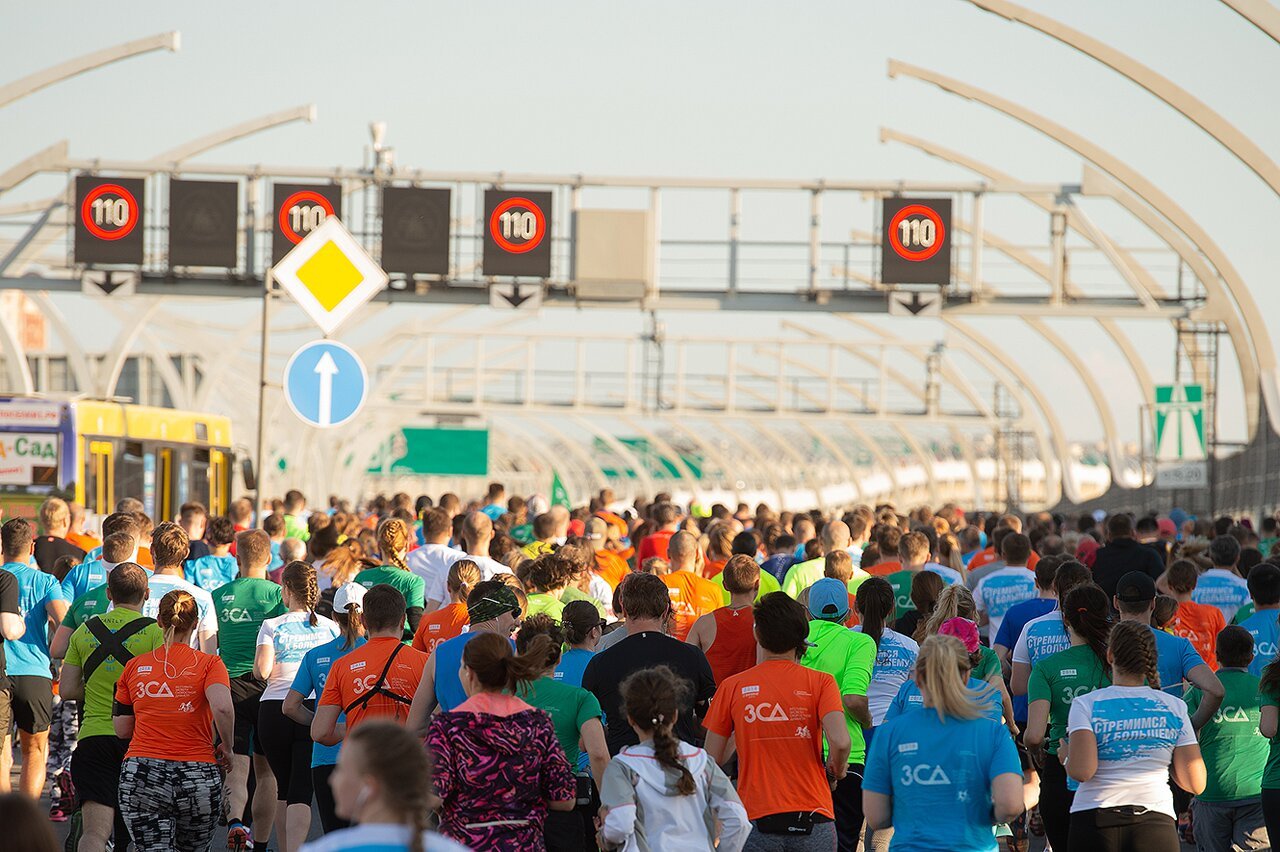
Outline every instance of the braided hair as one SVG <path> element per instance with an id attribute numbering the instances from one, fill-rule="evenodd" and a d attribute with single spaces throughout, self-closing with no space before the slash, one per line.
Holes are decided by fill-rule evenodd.
<path id="1" fill-rule="evenodd" d="M 1111 632 L 1110 615 L 1110 604 L 1105 592 L 1098 586 L 1090 582 L 1073 588 L 1062 602 L 1062 617 L 1065 624 L 1078 636 L 1085 641 L 1101 663 L 1104 671 L 1108 669 L 1107 652 Z"/>
<path id="2" fill-rule="evenodd" d="M 1161 688 L 1158 667 L 1158 661 L 1154 635 L 1150 626 L 1137 621 L 1121 621 L 1111 629 L 1109 646 L 1111 655 L 1113 671 L 1134 675 L 1143 674 L 1149 687 L 1157 690 Z"/>
<path id="3" fill-rule="evenodd" d="M 301 602 L 304 609 L 309 610 L 309 624 L 314 627 L 319 623 L 315 610 L 320 598 L 320 593 L 315 568 L 308 563 L 301 561 L 294 561 L 285 566 L 281 576 L 281 586 L 288 590 L 295 603 Z"/>
<path id="4" fill-rule="evenodd" d="M 360 773 L 375 778 L 379 783 L 379 794 L 385 806 L 399 817 L 400 822 L 410 828 L 408 852 L 425 852 L 422 837 L 427 829 L 427 816 L 433 806 L 431 771 L 428 756 L 420 741 L 400 725 L 381 721 L 370 721 L 350 731 L 344 742 L 344 748 L 356 748 Z"/>
<path id="5" fill-rule="evenodd" d="M 896 604 L 893 588 L 889 582 L 880 577 L 872 577 L 863 581 L 859 586 L 855 595 L 855 605 L 858 611 L 863 634 L 872 639 L 878 649 L 887 621 L 893 617 Z"/>
<path id="6" fill-rule="evenodd" d="M 688 681 L 678 676 L 668 666 L 657 666 L 632 672 L 620 685 L 624 713 L 638 729 L 652 733 L 655 757 L 661 766 L 677 775 L 675 790 L 680 795 L 692 795 L 696 790 L 696 781 L 680 757 L 680 740 L 674 735 L 673 728 L 680 707 L 688 705 L 691 690 Z"/>
<path id="7" fill-rule="evenodd" d="M 409 570 L 405 557 L 408 549 L 409 539 L 409 534 L 407 526 L 403 521 L 397 518 L 388 518 L 380 523 L 377 529 L 377 546 L 383 560 L 386 564 L 404 571 Z"/>

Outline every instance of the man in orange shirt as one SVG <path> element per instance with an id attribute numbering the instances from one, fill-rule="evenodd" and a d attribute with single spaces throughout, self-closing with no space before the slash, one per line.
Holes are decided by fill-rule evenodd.
<path id="1" fill-rule="evenodd" d="M 481 582 L 482 578 L 479 566 L 472 560 L 465 558 L 456 561 L 449 567 L 446 579 L 446 586 L 451 602 L 421 618 L 412 642 L 412 647 L 429 655 L 439 644 L 460 635 L 469 622 L 466 600 L 471 590 Z"/>
<path id="2" fill-rule="evenodd" d="M 365 644 L 334 662 L 316 709 L 311 728 L 312 740 L 323 745 L 336 745 L 344 738 L 346 729 L 354 728 L 367 719 L 381 719 L 403 725 L 429 656 L 400 642 L 406 611 L 405 597 L 397 590 L 386 584 L 378 584 L 369 589 L 364 596 L 361 615 L 369 638 Z M 345 727 L 338 724 L 338 717 L 344 711 L 346 715 Z"/>
<path id="3" fill-rule="evenodd" d="M 595 571 L 609 586 L 611 590 L 616 590 L 617 586 L 630 571 L 629 565 L 620 555 L 607 549 L 608 537 L 610 525 L 605 519 L 597 516 L 588 519 L 585 529 L 587 538 L 593 548 L 595 560 Z"/>
<path id="4" fill-rule="evenodd" d="M 1170 593 L 1179 602 L 1177 611 L 1169 626 L 1172 633 L 1187 638 L 1205 662 L 1215 672 L 1219 666 L 1215 652 L 1216 636 L 1226 626 L 1225 618 L 1219 608 L 1211 605 L 1194 603 L 1192 593 L 1197 585 L 1199 572 L 1195 564 L 1188 560 L 1177 560 L 1168 569 L 1164 579 Z"/>
<path id="5" fill-rule="evenodd" d="M 672 534 L 668 547 L 669 572 L 659 577 L 668 588 L 674 617 L 672 636 L 684 641 L 697 618 L 714 611 L 722 605 L 723 597 L 719 587 L 700 575 L 698 562 L 701 557 L 701 550 L 695 537 L 686 530 Z"/>
<path id="6" fill-rule="evenodd" d="M 66 537 L 68 541 L 87 552 L 101 546 L 101 540 L 90 535 L 84 531 L 85 511 L 83 505 L 71 501 L 68 505 L 70 513 L 70 525 Z"/>

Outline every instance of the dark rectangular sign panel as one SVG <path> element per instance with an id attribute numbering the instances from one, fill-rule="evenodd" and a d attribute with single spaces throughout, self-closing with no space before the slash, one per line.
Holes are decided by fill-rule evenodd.
<path id="1" fill-rule="evenodd" d="M 447 275 L 449 270 L 449 252 L 451 191 L 446 188 L 384 187 L 382 197 L 382 239 L 381 266 L 387 273 Z"/>
<path id="2" fill-rule="evenodd" d="M 330 215 L 342 216 L 342 188 L 336 184 L 308 185 L 274 184 L 272 215 L 273 216 L 272 265 L 276 264 L 298 243 Z"/>
<path id="3" fill-rule="evenodd" d="M 233 268 L 237 266 L 239 184 L 235 182 L 195 181 L 171 179 L 169 185 L 169 267 L 194 266 Z"/>
<path id="4" fill-rule="evenodd" d="M 99 264 L 125 264 L 142 265 L 143 259 L 145 180 L 138 178 L 112 178 L 79 174 L 76 179 L 76 198 L 74 240 L 74 259 L 76 263 Z"/>
<path id="5" fill-rule="evenodd" d="M 485 191 L 484 247 L 482 270 L 485 276 L 521 276 L 547 278 L 551 273 L 551 252 L 552 192 L 525 192 L 490 189 Z"/>
<path id="6" fill-rule="evenodd" d="M 881 282 L 885 284 L 926 284 L 949 285 L 951 278 L 951 199 L 890 197 L 883 200 L 881 242 Z"/>

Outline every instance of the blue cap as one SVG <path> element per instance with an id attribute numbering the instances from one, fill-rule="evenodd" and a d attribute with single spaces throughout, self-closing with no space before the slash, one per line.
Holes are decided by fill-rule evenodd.
<path id="1" fill-rule="evenodd" d="M 843 620 L 849 609 L 847 588 L 845 583 L 835 578 L 822 578 L 809 587 L 808 603 L 810 612 L 813 617 L 825 620 Z"/>

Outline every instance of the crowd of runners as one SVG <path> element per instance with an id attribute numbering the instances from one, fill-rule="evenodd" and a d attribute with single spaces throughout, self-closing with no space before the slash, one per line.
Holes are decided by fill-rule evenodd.
<path id="1" fill-rule="evenodd" d="M 1196 518 L 1176 509 L 1164 515 L 1004 515 L 940 508 L 856 507 L 842 515 L 676 504 L 666 495 L 624 504 L 607 491 L 577 509 L 511 495 L 493 483 L 484 499 L 396 495 L 356 507 L 336 498 L 317 508 L 296 491 L 259 509 L 243 498 L 222 518 L 193 503 L 156 525 L 134 498 L 86 531 L 81 508 L 50 498 L 34 522 L 11 518 L 0 527 L 0 729 L 13 738 L 0 751 L 0 830 L 24 852 L 55 848 L 50 822 L 70 822 L 68 849 L 209 850 L 217 837 L 236 850 L 554 850 L 1025 850 L 1037 835 L 1053 850 L 1176 852 L 1182 839 L 1207 852 L 1269 849 L 1269 830 L 1280 832 L 1280 534 L 1275 519 Z M 53 800 L 48 815 L 35 810 L 46 791 Z M 18 791 L 7 792 L 16 751 Z"/>

